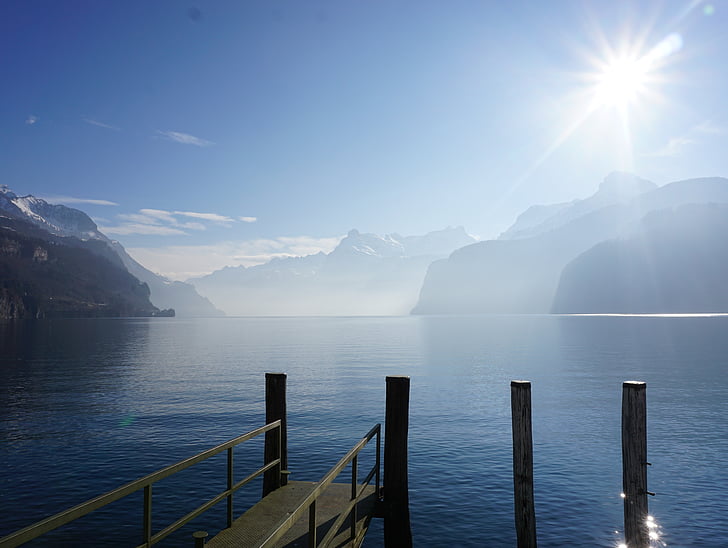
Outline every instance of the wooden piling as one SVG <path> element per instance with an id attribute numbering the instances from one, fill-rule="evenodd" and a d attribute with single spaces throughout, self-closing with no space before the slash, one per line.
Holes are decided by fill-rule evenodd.
<path id="1" fill-rule="evenodd" d="M 384 449 L 384 534 L 385 548 L 411 548 L 413 544 L 410 523 L 408 493 L 408 421 L 410 378 L 405 376 L 386 376 L 385 432 Z"/>
<path id="2" fill-rule="evenodd" d="M 628 548 L 647 548 L 649 544 L 649 529 L 647 523 L 648 509 L 647 492 L 647 435 L 646 382 L 628 381 L 623 383 L 622 412 L 622 450 L 625 541 Z"/>
<path id="3" fill-rule="evenodd" d="M 533 478 L 533 459 L 531 397 L 531 382 L 515 380 L 511 382 L 511 397 L 513 453 L 514 509 L 518 548 L 537 548 Z"/>
<path id="4" fill-rule="evenodd" d="M 204 548 L 208 534 L 206 531 L 197 531 L 192 534 L 194 541 L 194 548 Z"/>
<path id="5" fill-rule="evenodd" d="M 287 375 L 283 373 L 266 373 L 266 424 L 281 419 L 280 433 L 277 429 L 265 432 L 264 463 L 266 464 L 276 459 L 280 449 L 281 465 L 265 472 L 263 482 L 263 497 L 276 489 L 287 484 L 287 474 L 280 473 L 288 468 L 287 450 L 286 390 L 286 381 Z"/>

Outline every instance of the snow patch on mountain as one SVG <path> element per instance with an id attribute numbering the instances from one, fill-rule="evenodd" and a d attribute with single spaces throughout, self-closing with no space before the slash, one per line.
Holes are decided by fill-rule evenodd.
<path id="1" fill-rule="evenodd" d="M 264 264 L 251 267 L 227 267 L 204 277 L 188 280 L 217 306 L 234 315 L 395 315 L 408 313 L 416 301 L 427 267 L 433 260 L 445 257 L 458 248 L 477 241 L 461 227 L 449 228 L 421 236 L 379 235 L 351 230 L 331 253 L 274 259 Z"/>
<path id="2" fill-rule="evenodd" d="M 119 260 L 132 275 L 149 286 L 151 302 L 160 309 L 174 308 L 179 316 L 212 316 L 223 315 L 208 300 L 198 294 L 193 286 L 180 282 L 174 282 L 145 268 L 131 257 L 119 242 L 110 239 L 100 231 L 92 219 L 83 211 L 58 204 L 51 204 L 44 200 L 31 195 L 19 197 L 6 185 L 1 185 L 0 190 L 0 209 L 13 217 L 29 221 L 40 228 L 55 236 L 70 237 L 85 241 L 96 240 L 103 242 L 108 250 Z"/>

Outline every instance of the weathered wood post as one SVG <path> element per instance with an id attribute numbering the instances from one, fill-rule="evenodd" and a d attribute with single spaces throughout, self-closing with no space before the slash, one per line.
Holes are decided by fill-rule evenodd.
<path id="1" fill-rule="evenodd" d="M 384 501 L 385 505 L 384 526 L 384 536 L 385 546 L 389 548 L 412 548 L 412 537 L 410 523 L 408 495 L 408 418 L 410 378 L 405 376 L 386 376 L 386 385 L 385 436 L 384 445 Z"/>
<path id="2" fill-rule="evenodd" d="M 283 373 L 266 373 L 266 424 L 281 419 L 281 425 L 280 434 L 276 429 L 265 433 L 264 462 L 266 464 L 276 459 L 280 450 L 281 462 L 280 468 L 276 467 L 264 472 L 263 489 L 263 497 L 280 487 L 287 484 L 287 475 L 280 472 L 287 469 L 287 431 L 286 408 L 286 381 L 287 375 Z"/>
<path id="3" fill-rule="evenodd" d="M 511 384 L 511 397 L 513 453 L 514 508 L 518 548 L 537 548 L 533 478 L 533 454 L 531 404 L 531 383 L 527 381 L 513 380 Z"/>
<path id="4" fill-rule="evenodd" d="M 194 548 L 204 548 L 208 534 L 206 531 L 197 531 L 191 534 L 194 540 Z"/>
<path id="5" fill-rule="evenodd" d="M 625 541 L 628 548 L 647 548 L 649 544 L 649 529 L 647 523 L 648 509 L 647 492 L 647 422 L 646 399 L 646 383 L 633 381 L 623 382 L 622 409 L 622 450 Z"/>

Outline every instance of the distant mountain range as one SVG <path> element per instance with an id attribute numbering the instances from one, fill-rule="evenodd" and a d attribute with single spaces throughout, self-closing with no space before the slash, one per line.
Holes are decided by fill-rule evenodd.
<path id="1" fill-rule="evenodd" d="M 153 273 L 132 259 L 120 244 L 107 238 L 84 212 L 29 196 L 20 197 L 0 186 L 0 318 L 75 316 L 147 316 L 172 313 L 161 309 L 174 309 L 183 316 L 244 315 L 385 315 L 489 313 L 675 313 L 728 311 L 728 247 L 722 242 L 728 231 L 728 179 L 718 177 L 683 180 L 660 186 L 630 174 L 616 172 L 605 178 L 594 195 L 582 200 L 530 207 L 496 240 L 478 242 L 460 226 L 418 236 L 378 235 L 351 230 L 333 251 L 300 257 L 277 258 L 256 267 L 227 267 L 187 283 L 171 281 Z"/>
<path id="2" fill-rule="evenodd" d="M 258 266 L 248 267 L 227 267 L 204 277 L 187 280 L 217 306 L 232 315 L 395 315 L 408 314 L 416 302 L 427 267 L 432 261 L 446 256 L 454 250 L 477 241 L 461 227 L 428 233 L 424 236 L 378 235 L 351 230 L 330 254 L 320 253 L 303 257 L 279 258 Z"/>
<path id="3" fill-rule="evenodd" d="M 455 251 L 450 257 L 430 264 L 414 314 L 470 313 L 631 312 L 694 312 L 728 310 L 728 303 L 721 300 L 723 289 L 716 280 L 728 272 L 728 261 L 724 261 L 721 241 L 728 211 L 714 204 L 728 204 L 728 178 L 704 178 L 674 182 L 660 187 L 630 174 L 614 173 L 606 178 L 592 197 L 567 203 L 529 208 L 498 240 L 480 242 Z"/>
<path id="4" fill-rule="evenodd" d="M 0 318 L 79 316 L 135 316 L 172 315 L 172 308 L 180 315 L 222 315 L 189 284 L 170 281 L 149 271 L 131 258 L 119 243 L 111 240 L 101 233 L 94 222 L 82 211 L 61 205 L 54 205 L 33 196 L 17 196 L 6 186 L 0 186 Z"/>

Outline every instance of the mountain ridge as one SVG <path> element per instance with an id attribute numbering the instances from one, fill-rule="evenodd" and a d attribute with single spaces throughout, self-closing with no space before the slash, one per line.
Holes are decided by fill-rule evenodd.
<path id="1" fill-rule="evenodd" d="M 261 265 L 249 267 L 227 267 L 206 276 L 188 280 L 204 295 L 231 314 L 242 315 L 394 315 L 407 314 L 415 302 L 427 267 L 431 261 L 444 255 L 456 248 L 476 240 L 461 227 L 450 227 L 422 236 L 401 236 L 395 233 L 381 236 L 352 229 L 329 254 L 321 253 L 300 257 L 277 258 Z"/>
<path id="2" fill-rule="evenodd" d="M 191 285 L 180 282 L 173 282 L 146 269 L 129 255 L 120 243 L 105 236 L 89 216 L 82 211 L 59 204 L 50 204 L 45 200 L 31 195 L 18 196 L 6 185 L 0 185 L 0 211 L 14 218 L 24 220 L 54 236 L 89 242 L 97 241 L 104 245 L 93 246 L 94 252 L 110 261 L 126 271 L 148 286 L 152 303 L 162 310 L 174 309 L 177 314 L 184 316 L 198 315 L 209 316 L 223 315 L 211 303 L 198 294 Z"/>
<path id="3" fill-rule="evenodd" d="M 109 257 L 101 248 L 104 244 L 95 240 L 85 242 L 76 238 L 53 235 L 25 219 L 8 215 L 6 210 L 0 216 L 0 318 L 9 319 L 76 317 L 153 316 L 170 314 L 162 312 L 149 301 L 149 287 L 127 272 L 118 258 Z"/>
<path id="4" fill-rule="evenodd" d="M 631 199 L 603 206 L 564 222 L 543 222 L 531 237 L 492 240 L 471 245 L 454 252 L 448 259 L 434 262 L 429 268 L 416 305 L 412 310 L 413 314 L 476 313 L 550 313 L 562 272 L 568 263 L 598 243 L 625 235 L 649 212 L 692 203 L 728 203 L 728 178 L 698 178 L 675 182 L 643 192 L 635 192 Z M 568 205 L 559 209 L 564 212 Z"/>

